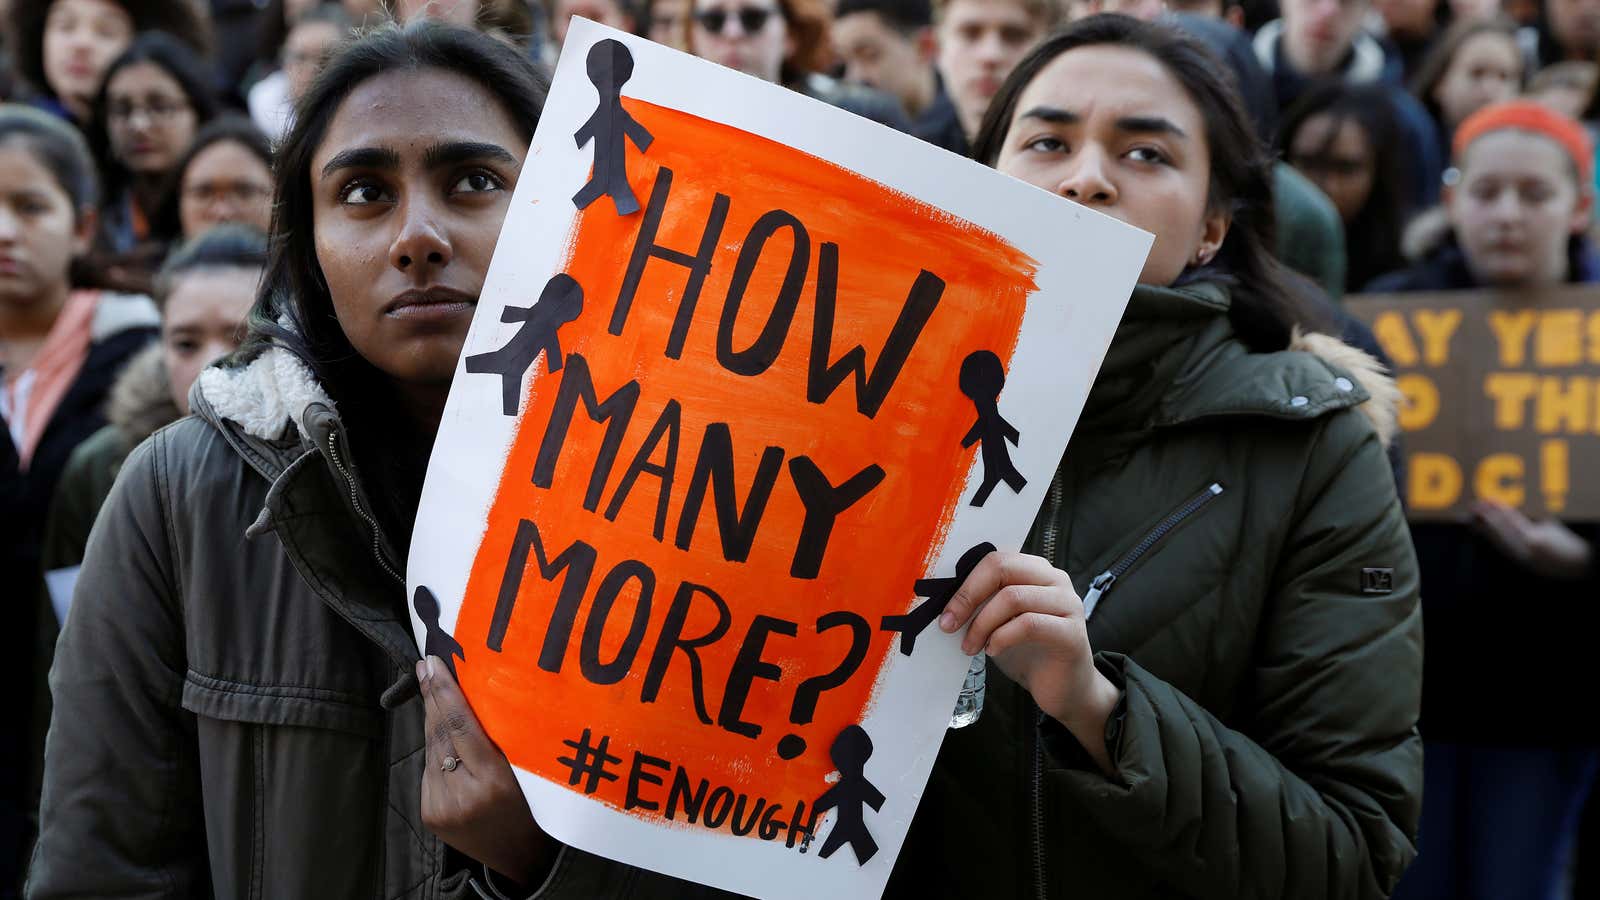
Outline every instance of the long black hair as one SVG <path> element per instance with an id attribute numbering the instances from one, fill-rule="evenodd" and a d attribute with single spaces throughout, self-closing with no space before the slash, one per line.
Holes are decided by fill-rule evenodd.
<path id="1" fill-rule="evenodd" d="M 482 33 L 421 18 L 403 27 L 389 24 L 349 39 L 335 49 L 311 86 L 296 104 L 293 126 L 277 148 L 274 167 L 275 195 L 268 266 L 249 323 L 249 335 L 238 359 L 250 359 L 269 343 L 281 346 L 304 361 L 334 398 L 372 385 L 376 370 L 355 351 L 335 318 L 332 301 L 316 256 L 311 179 L 312 160 L 341 104 L 357 86 L 385 72 L 435 69 L 457 74 L 480 85 L 503 105 L 524 139 L 531 141 L 548 91 L 548 80 L 514 48 Z"/>
<path id="2" fill-rule="evenodd" d="M 1364 130 L 1373 155 L 1374 178 L 1365 204 L 1345 226 L 1347 255 L 1346 282 L 1348 292 L 1358 291 L 1374 278 L 1405 266 L 1400 247 L 1406 213 L 1403 198 L 1412 196 L 1409 171 L 1401 156 L 1406 145 L 1392 101 L 1383 88 L 1373 85 L 1351 85 L 1332 79 L 1313 84 L 1287 112 L 1279 130 L 1278 146 L 1287 157 L 1298 131 L 1314 116 L 1326 114 L 1332 123 L 1325 144 L 1329 146 L 1347 121 Z M 1326 153 L 1329 148 L 1325 145 L 1317 153 Z"/>
<path id="3" fill-rule="evenodd" d="M 204 125 L 216 114 L 219 104 L 211 85 L 209 71 L 187 46 L 164 32 L 152 31 L 138 34 L 130 46 L 107 66 L 98 91 L 93 101 L 88 136 L 101 168 L 103 187 L 107 201 L 115 203 L 121 190 L 129 181 L 132 175 L 115 155 L 109 137 L 109 86 L 115 75 L 128 67 L 140 64 L 154 65 L 176 81 L 194 113 L 197 128 Z"/>
<path id="4" fill-rule="evenodd" d="M 1215 258 L 1205 267 L 1185 273 L 1185 280 L 1213 278 L 1234 282 L 1229 316 L 1239 337 L 1252 351 L 1265 352 L 1287 348 L 1295 324 L 1322 324 L 1306 291 L 1314 289 L 1287 269 L 1275 256 L 1276 232 L 1272 190 L 1272 158 L 1254 128 L 1228 72 L 1203 43 L 1173 27 L 1107 13 L 1082 19 L 1048 37 L 1021 60 L 991 101 L 975 141 L 974 159 L 995 166 L 1022 93 L 1046 66 L 1064 52 L 1088 46 L 1113 45 L 1142 51 L 1157 60 L 1177 79 L 1201 112 L 1212 164 L 1208 201 L 1211 209 L 1228 211 L 1232 223 Z"/>

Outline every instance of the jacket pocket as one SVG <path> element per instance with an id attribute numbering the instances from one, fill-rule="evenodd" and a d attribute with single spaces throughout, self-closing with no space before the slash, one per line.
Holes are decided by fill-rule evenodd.
<path id="1" fill-rule="evenodd" d="M 1121 556 L 1106 570 L 1095 577 L 1083 598 L 1086 619 L 1091 616 L 1106 593 L 1150 552 L 1156 549 L 1170 534 L 1202 511 L 1223 494 L 1225 489 L 1219 482 L 1213 482 L 1172 510 L 1136 542 L 1133 547 Z"/>
<path id="2" fill-rule="evenodd" d="M 190 670 L 186 676 L 182 692 L 182 707 L 198 716 L 250 724 L 321 728 L 373 739 L 380 737 L 383 730 L 382 711 L 369 705 L 356 695 L 328 689 L 294 685 L 254 684 L 209 676 Z"/>
<path id="3" fill-rule="evenodd" d="M 208 676 L 190 670 L 186 676 L 180 703 L 194 715 L 207 848 L 215 900 L 274 900 L 281 897 L 375 897 L 383 884 L 385 786 L 390 774 L 384 758 L 383 720 L 374 700 L 364 707 L 353 693 L 295 685 L 256 684 Z"/>

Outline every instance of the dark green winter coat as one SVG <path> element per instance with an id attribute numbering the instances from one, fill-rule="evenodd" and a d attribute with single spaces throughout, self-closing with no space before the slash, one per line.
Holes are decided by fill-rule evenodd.
<path id="1" fill-rule="evenodd" d="M 1085 599 L 1102 585 L 1088 628 L 1101 670 L 1125 689 L 1125 703 L 1106 735 L 1116 775 L 1105 777 L 1063 728 L 1040 720 L 1027 695 L 990 666 L 987 705 L 977 725 L 948 734 L 891 885 L 890 896 L 1313 898 L 1386 897 L 1412 857 L 1421 797 L 1421 745 L 1417 732 L 1422 657 L 1417 568 L 1379 433 L 1393 431 L 1394 389 L 1362 354 L 1319 334 L 1296 340 L 1307 352 L 1251 354 L 1233 338 L 1222 290 L 1137 290 L 1030 539 L 1032 549 L 1069 573 Z"/>
<path id="2" fill-rule="evenodd" d="M 1115 777 L 1092 770 L 1069 735 L 1036 717 L 1025 697 L 991 668 L 988 704 L 978 724 L 949 735 L 888 892 L 890 896 L 1033 897 L 1380 897 L 1411 858 L 1421 781 L 1416 723 L 1421 657 L 1415 564 L 1379 436 L 1366 415 L 1365 358 L 1326 338 L 1312 344 L 1347 361 L 1342 367 L 1305 352 L 1250 355 L 1232 338 L 1221 290 L 1137 290 L 1032 540 L 1087 593 L 1099 572 L 1117 573 L 1089 623 L 1101 668 L 1126 688 L 1125 708 L 1110 729 Z M 32 896 L 460 897 L 469 887 L 418 820 L 424 717 L 409 674 L 415 657 L 392 543 L 375 531 L 339 418 L 288 355 L 272 351 L 246 371 L 202 377 L 193 417 L 159 433 L 131 456 L 95 530 L 52 678 L 56 703 Z M 715 892 L 567 849 L 559 855 L 539 898 L 715 896 Z M 1189 510 L 1126 569 L 1114 565 L 1180 509 Z"/>

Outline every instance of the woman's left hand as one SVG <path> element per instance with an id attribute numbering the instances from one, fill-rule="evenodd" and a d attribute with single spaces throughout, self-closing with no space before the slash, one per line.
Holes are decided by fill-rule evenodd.
<path id="1" fill-rule="evenodd" d="M 499 874 L 528 887 L 543 869 L 555 846 L 536 823 L 507 758 L 487 736 L 448 669 L 436 656 L 418 662 L 417 671 L 425 706 L 426 750 L 421 796 L 421 816 L 425 825 L 447 844 Z"/>
<path id="2" fill-rule="evenodd" d="M 1039 556 L 992 551 L 977 565 L 947 605 L 938 623 L 947 634 L 967 626 L 961 649 L 970 655 L 986 651 L 1006 675 L 1029 691 L 1040 708 L 1070 730 L 1105 773 L 1115 771 L 1105 744 L 1105 724 L 1121 697 L 1121 691 L 1095 667 L 1087 635 L 1085 611 L 1068 575 Z"/>

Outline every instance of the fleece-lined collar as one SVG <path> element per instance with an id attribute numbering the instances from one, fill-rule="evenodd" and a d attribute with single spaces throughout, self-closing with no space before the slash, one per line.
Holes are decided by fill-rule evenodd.
<path id="1" fill-rule="evenodd" d="M 287 427 L 294 426 L 302 437 L 311 437 L 313 433 L 308 425 L 307 412 L 319 404 L 332 411 L 334 403 L 306 364 L 293 354 L 279 347 L 269 347 L 246 365 L 239 367 L 211 367 L 202 372 L 191 392 L 191 404 L 197 411 L 205 407 L 218 419 L 234 423 L 248 436 L 265 441 L 281 439 Z"/>

